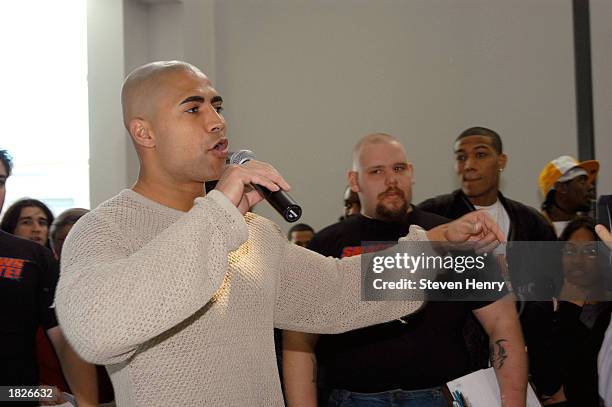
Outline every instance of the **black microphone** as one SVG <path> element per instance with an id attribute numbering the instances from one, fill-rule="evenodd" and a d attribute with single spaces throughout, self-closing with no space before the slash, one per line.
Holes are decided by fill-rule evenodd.
<path id="1" fill-rule="evenodd" d="M 276 211 L 288 222 L 295 222 L 302 216 L 302 208 L 283 190 L 274 191 L 274 192 L 260 185 L 252 185 Z M 230 152 L 226 161 L 227 164 L 232 164 L 241 165 L 251 160 L 255 159 L 255 154 L 249 150 L 241 150 L 234 152 Z"/>

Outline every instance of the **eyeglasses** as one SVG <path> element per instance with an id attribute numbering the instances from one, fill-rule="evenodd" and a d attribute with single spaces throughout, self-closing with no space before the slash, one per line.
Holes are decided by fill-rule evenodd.
<path id="1" fill-rule="evenodd" d="M 565 256 L 569 256 L 571 257 L 579 255 L 583 257 L 595 258 L 598 254 L 598 250 L 596 245 L 586 245 L 581 247 L 577 247 L 573 245 L 568 245 L 562 249 L 562 254 Z"/>

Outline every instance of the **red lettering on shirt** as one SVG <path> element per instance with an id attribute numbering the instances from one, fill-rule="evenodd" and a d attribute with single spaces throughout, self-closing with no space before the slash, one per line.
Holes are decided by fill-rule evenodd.
<path id="1" fill-rule="evenodd" d="M 344 247 L 341 254 L 341 258 L 354 256 L 362 253 L 362 247 L 360 246 L 346 246 L 348 247 Z"/>
<path id="2" fill-rule="evenodd" d="M 23 259 L 16 259 L 12 258 L 0 257 L 0 278 L 4 278 L 14 280 L 20 280 L 21 276 L 25 262 Z"/>
<path id="3" fill-rule="evenodd" d="M 340 258 L 349 257 L 366 253 L 370 253 L 380 251 L 392 246 L 392 243 L 386 244 L 381 243 L 379 244 L 369 244 L 365 246 L 348 246 L 343 248 Z"/>

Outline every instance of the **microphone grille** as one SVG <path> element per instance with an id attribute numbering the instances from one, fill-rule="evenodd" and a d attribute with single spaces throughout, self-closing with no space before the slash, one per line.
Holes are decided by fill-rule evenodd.
<path id="1" fill-rule="evenodd" d="M 227 159 L 227 163 L 230 164 L 235 164 L 239 165 L 243 164 L 248 161 L 255 159 L 255 154 L 250 150 L 246 150 L 246 149 L 230 153 L 230 154 Z"/>

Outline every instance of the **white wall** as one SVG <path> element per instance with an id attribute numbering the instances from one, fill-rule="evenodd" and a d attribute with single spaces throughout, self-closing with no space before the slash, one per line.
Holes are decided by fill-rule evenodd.
<path id="1" fill-rule="evenodd" d="M 331 1 L 261 0 L 192 0 L 146 3 L 136 0 L 125 0 L 125 71 L 155 59 L 185 59 L 203 68 L 224 97 L 232 148 L 253 148 L 261 159 L 273 162 L 292 184 L 294 197 L 304 206 L 304 221 L 318 229 L 336 220 L 341 211 L 341 198 L 353 143 L 370 131 L 387 131 L 403 140 L 416 167 L 415 202 L 456 187 L 452 171 L 452 141 L 461 130 L 473 125 L 484 125 L 500 131 L 510 160 L 502 186 L 507 195 L 537 207 L 539 201 L 536 185 L 538 173 L 547 161 L 561 154 L 577 155 L 571 2 L 552 0 L 527 1 L 517 0 L 339 0 Z M 593 52 L 597 133 L 610 135 L 610 61 L 610 2 L 602 0 L 592 2 Z M 134 179 L 136 162 L 128 149 L 125 179 Z M 280 223 L 280 218 L 263 204 L 257 210 Z M 611 138 L 597 138 L 598 158 L 604 158 L 602 148 Z"/>
<path id="2" fill-rule="evenodd" d="M 173 59 L 188 60 L 201 67 L 212 67 L 206 71 L 214 81 L 214 47 L 213 0 L 88 0 L 88 32 L 90 107 L 91 207 L 95 206 L 114 195 L 120 190 L 133 184 L 138 174 L 138 159 L 121 119 L 120 90 L 124 77 L 135 68 L 152 61 Z"/>
<path id="3" fill-rule="evenodd" d="M 123 0 L 87 0 L 88 64 L 90 151 L 90 202 L 92 207 L 114 195 L 127 185 L 127 151 L 121 116 L 120 89 L 124 74 Z"/>
<path id="4" fill-rule="evenodd" d="M 295 197 L 304 205 L 304 220 L 319 228 L 337 219 L 352 145 L 364 134 L 378 130 L 392 133 L 403 140 L 416 167 L 415 202 L 456 188 L 452 170 L 452 142 L 462 129 L 480 124 L 500 131 L 511 159 L 502 186 L 508 196 L 537 206 L 537 174 L 548 160 L 564 153 L 576 154 L 571 3 L 552 0 L 533 2 L 497 0 L 450 1 L 446 0 L 381 1 L 351 0 L 301 2 L 264 0 L 260 1 L 220 1 L 216 3 L 218 87 L 226 99 L 232 146 L 250 147 L 279 167 L 293 185 Z"/>
<path id="5" fill-rule="evenodd" d="M 149 61 L 150 48 L 149 21 L 149 12 L 150 6 L 137 0 L 123 0 L 124 14 L 124 18 L 123 22 L 124 32 L 124 62 L 125 66 L 124 71 L 126 75 L 137 67 Z M 134 148 L 127 132 L 122 125 L 122 134 L 124 138 L 126 151 L 126 169 L 125 186 L 133 184 L 137 177 L 138 173 L 138 159 Z"/>
<path id="6" fill-rule="evenodd" d="M 608 0 L 591 0 L 591 24 L 592 46 L 594 122 L 596 157 L 601 162 L 598 184 L 598 194 L 612 194 L 612 51 L 612 3 Z"/>

